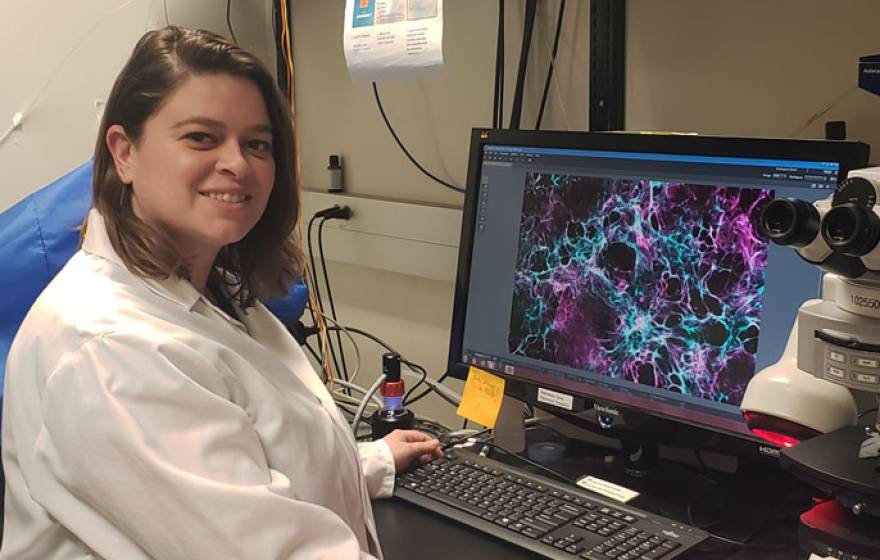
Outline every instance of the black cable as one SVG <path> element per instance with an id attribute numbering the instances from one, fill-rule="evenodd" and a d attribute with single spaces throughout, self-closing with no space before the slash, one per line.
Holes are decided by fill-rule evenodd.
<path id="1" fill-rule="evenodd" d="M 306 342 L 304 345 L 316 360 L 320 363 L 322 363 L 322 361 L 318 353 Z"/>
<path id="2" fill-rule="evenodd" d="M 559 430 L 548 425 L 540 423 L 533 423 L 535 424 L 526 425 L 525 428 L 526 431 L 531 430 L 544 430 L 549 432 L 558 436 L 564 440 L 570 440 L 572 436 L 565 434 Z"/>
<path id="3" fill-rule="evenodd" d="M 706 473 L 712 472 L 711 468 L 707 464 L 702 454 L 702 450 L 695 446 L 692 450 L 701 468 L 701 471 L 695 473 L 715 487 L 719 487 L 718 481 Z"/>
<path id="4" fill-rule="evenodd" d="M 376 103 L 386 126 L 397 144 L 410 161 L 424 174 L 438 183 L 448 188 L 457 192 L 464 193 L 465 189 L 447 182 L 435 176 L 418 163 L 402 143 L 389 120 L 382 105 L 378 91 L 376 82 L 372 82 L 372 86 Z"/>
<path id="5" fill-rule="evenodd" d="M 425 389 L 421 394 L 417 395 L 406 403 L 411 405 L 420 400 L 435 390 L 433 387 L 429 386 L 429 388 Z M 445 372 L 441 377 L 436 380 L 435 384 L 440 384 L 449 376 L 448 372 Z"/>
<path id="6" fill-rule="evenodd" d="M 383 341 L 374 335 L 368 332 L 354 327 L 350 327 L 346 326 L 344 329 L 352 333 L 358 334 L 365 337 L 370 339 L 391 352 L 400 355 L 400 353 L 395 349 L 387 343 Z M 327 328 L 330 330 L 342 330 L 342 328 L 338 326 L 332 326 Z"/>
<path id="7" fill-rule="evenodd" d="M 708 536 L 716 542 L 737 547 L 745 550 L 764 551 L 777 551 L 789 548 L 786 544 L 781 545 L 769 544 L 753 544 L 752 541 L 773 523 L 779 523 L 778 519 L 765 518 L 746 535 L 742 539 L 738 540 L 708 531 Z M 690 525 L 705 530 L 721 523 L 723 518 L 717 518 L 702 524 L 698 523 L 693 511 L 693 499 L 689 499 L 686 508 L 687 521 Z M 763 496 L 769 506 L 763 511 L 776 511 L 784 508 L 784 498 L 777 499 L 774 493 L 770 497 Z M 716 511 L 727 511 L 731 506 L 723 499 L 710 507 Z M 717 488 L 722 487 L 712 480 Z"/>
<path id="8" fill-rule="evenodd" d="M 469 440 L 477 438 L 492 431 L 492 428 L 484 428 L 474 433 L 461 436 L 455 439 L 445 442 L 442 447 L 444 451 L 450 448 L 460 444 L 465 443 Z M 480 443 L 485 443 L 484 441 L 480 441 Z"/>
<path id="9" fill-rule="evenodd" d="M 560 0 L 557 22 L 550 61 L 538 114 L 535 126 L 535 130 L 540 130 L 542 120 L 555 66 L 561 29 L 562 25 L 565 6 L 565 0 Z"/>
<path id="10" fill-rule="evenodd" d="M 504 4 L 505 0 L 499 0 L 498 14 L 499 12 L 498 23 L 495 68 L 495 83 L 493 113 L 493 128 L 497 129 L 503 126 L 503 113 L 504 67 L 505 62 L 504 51 Z"/>
<path id="11" fill-rule="evenodd" d="M 721 536 L 707 531 L 709 537 L 719 542 L 750 550 L 771 552 L 772 551 L 778 551 L 787 549 L 789 545 L 755 545 L 748 542 L 755 535 L 750 535 L 742 541 L 740 541 Z M 759 533 L 756 530 L 754 534 Z"/>
<path id="12" fill-rule="evenodd" d="M 318 238 L 319 256 L 324 277 L 324 281 L 328 299 L 330 306 L 331 315 L 334 321 L 338 321 L 330 283 L 326 263 L 323 247 L 323 228 L 325 223 L 330 217 L 324 216 L 319 223 L 318 230 Z M 341 333 L 337 329 L 336 334 L 337 346 L 342 368 L 343 379 L 349 382 L 349 377 L 346 360 L 341 337 Z"/>
<path id="13" fill-rule="evenodd" d="M 234 43 L 238 46 L 238 41 L 233 30 L 230 16 L 231 0 L 227 0 L 226 5 L 226 20 L 227 26 Z"/>
<path id="14" fill-rule="evenodd" d="M 410 397 L 415 390 L 420 386 L 426 382 L 427 376 L 427 371 L 419 365 L 400 360 L 410 366 L 410 368 L 416 370 L 421 373 L 421 377 L 419 381 L 408 390 L 404 397 L 402 402 L 404 406 L 412 403 Z"/>
<path id="15" fill-rule="evenodd" d="M 874 408 L 865 411 L 859 414 L 857 418 L 860 420 L 865 416 L 871 413 L 877 412 L 879 408 Z"/>
<path id="16" fill-rule="evenodd" d="M 577 485 L 577 481 L 556 471 L 545 466 L 506 449 L 492 442 L 481 443 L 504 453 L 551 475 L 557 479 L 569 484 Z"/>
<path id="17" fill-rule="evenodd" d="M 318 313 L 324 309 L 323 301 L 318 282 L 312 242 L 312 235 L 313 223 L 318 217 L 317 213 L 310 220 L 307 229 L 307 242 L 311 267 L 311 276 L 316 299 L 319 308 Z M 339 366 L 335 351 L 332 343 L 332 339 L 328 336 L 327 341 L 332 360 L 335 367 L 335 371 L 340 372 Z M 315 314 L 315 310 L 312 310 L 312 317 L 314 325 L 318 325 Z M 323 353 L 323 346 L 321 352 L 322 357 L 326 358 Z"/>
<path id="18" fill-rule="evenodd" d="M 307 248 L 311 264 L 311 268 L 307 272 L 308 285 L 307 288 L 314 291 L 315 298 L 318 302 L 319 307 L 321 307 L 320 294 L 316 279 L 316 275 L 311 238 L 312 224 L 317 217 L 313 216 L 308 223 L 307 232 Z M 312 309 L 310 300 L 308 308 L 311 316 L 313 326 L 318 326 L 314 309 Z"/>
<path id="19" fill-rule="evenodd" d="M 374 335 L 366 331 L 353 327 L 345 327 L 345 330 L 368 338 L 380 345 L 391 352 L 400 355 L 400 353 L 390 345 Z M 419 382 L 406 394 L 408 395 L 423 382 L 427 382 L 427 371 L 421 366 L 413 362 L 407 360 L 401 356 L 401 362 L 423 374 Z M 434 385 L 430 385 L 421 394 L 408 401 L 405 399 L 405 404 L 413 404 L 425 396 L 432 391 L 436 392 Z M 434 384 L 442 383 L 449 374 L 445 372 Z M 343 329 L 338 326 L 327 327 L 330 331 Z M 453 402 L 447 396 L 440 395 L 451 403 Z"/>
<path id="20" fill-rule="evenodd" d="M 526 0 L 523 36 L 516 83 L 511 111 L 510 123 L 509 128 L 514 129 L 519 129 L 520 127 L 525 81 L 528 58 L 531 42 L 532 33 L 534 25 L 537 6 L 537 0 Z"/>

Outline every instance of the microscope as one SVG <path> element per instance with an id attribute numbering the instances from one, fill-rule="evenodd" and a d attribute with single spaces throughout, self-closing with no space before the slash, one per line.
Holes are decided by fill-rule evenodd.
<path id="1" fill-rule="evenodd" d="M 781 447 L 780 465 L 828 497 L 800 516 L 799 538 L 802 549 L 841 560 L 880 559 L 880 417 L 877 412 L 880 395 L 880 187 L 880 167 L 852 171 L 829 198 L 812 203 L 795 199 L 775 199 L 762 209 L 755 222 L 760 232 L 778 245 L 790 246 L 806 261 L 823 269 L 821 298 L 802 303 L 781 360 L 756 374 L 749 384 L 740 407 L 751 432 Z"/>

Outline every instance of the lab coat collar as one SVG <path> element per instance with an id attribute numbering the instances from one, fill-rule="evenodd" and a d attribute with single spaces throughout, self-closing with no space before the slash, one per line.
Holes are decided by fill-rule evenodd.
<path id="1" fill-rule="evenodd" d="M 189 281 L 174 275 L 164 279 L 150 279 L 134 274 L 148 289 L 160 296 L 180 304 L 188 311 L 192 311 L 196 303 L 203 298 L 202 294 L 195 289 Z M 94 208 L 89 212 L 85 237 L 82 247 L 83 250 L 123 267 L 127 268 L 113 247 L 108 235 L 104 220 L 100 213 Z"/>

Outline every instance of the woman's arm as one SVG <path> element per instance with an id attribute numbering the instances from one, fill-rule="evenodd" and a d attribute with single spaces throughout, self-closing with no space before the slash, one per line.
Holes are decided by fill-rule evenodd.
<path id="1" fill-rule="evenodd" d="M 404 472 L 416 465 L 420 465 L 443 455 L 439 441 L 417 430 L 395 430 L 380 440 L 359 444 L 359 450 L 363 472 L 367 482 L 371 498 L 381 498 L 390 497 L 393 493 L 395 472 Z"/>

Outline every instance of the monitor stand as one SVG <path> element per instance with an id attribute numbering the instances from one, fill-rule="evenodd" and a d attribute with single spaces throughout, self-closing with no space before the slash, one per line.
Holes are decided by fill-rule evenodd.
<path id="1" fill-rule="evenodd" d="M 501 447 L 515 453 L 522 453 L 526 447 L 526 438 L 525 409 L 524 402 L 505 394 L 503 398 L 501 408 L 493 432 L 494 442 Z"/>
<path id="2" fill-rule="evenodd" d="M 621 442 L 625 470 L 628 475 L 638 478 L 643 478 L 650 475 L 658 466 L 659 454 L 659 446 L 656 444 L 643 442 L 636 439 L 628 438 L 623 438 Z"/>

